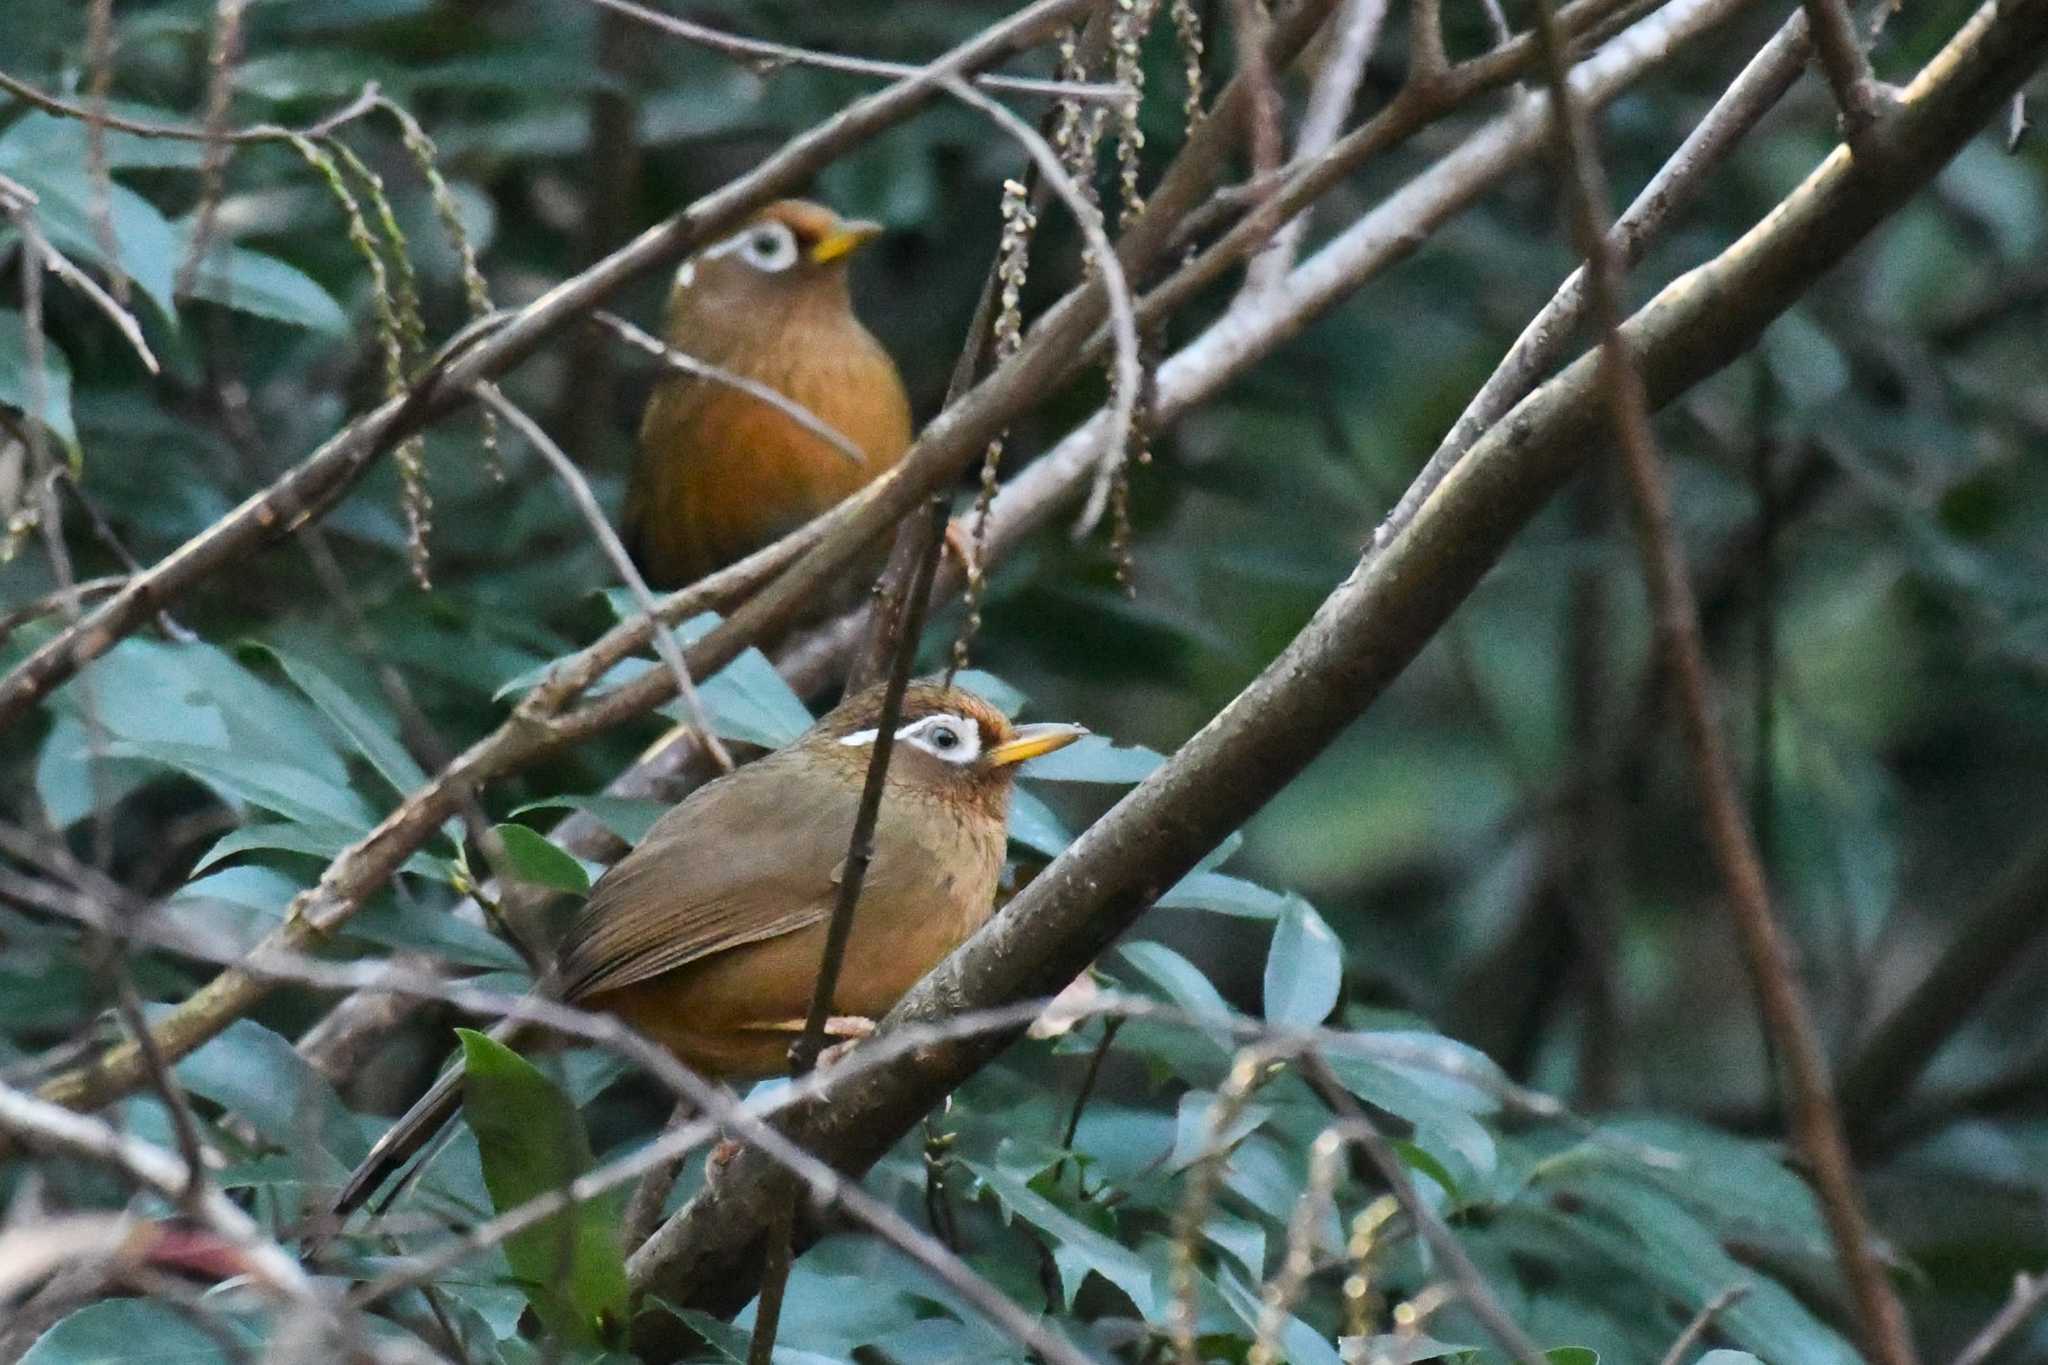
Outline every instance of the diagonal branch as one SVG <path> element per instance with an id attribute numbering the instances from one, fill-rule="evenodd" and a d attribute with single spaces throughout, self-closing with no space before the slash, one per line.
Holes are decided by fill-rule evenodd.
<path id="1" fill-rule="evenodd" d="M 389 400 L 343 429 L 275 483 L 131 581 L 81 622 L 50 640 L 0 680 L 0 731 L 10 727 L 46 695 L 147 620 L 152 612 L 196 583 L 244 558 L 276 532 L 322 511 L 347 490 L 380 454 L 464 402 L 476 381 L 497 378 L 615 291 L 734 227 L 760 205 L 795 191 L 837 157 L 904 120 L 939 96 L 942 80 L 978 70 L 1046 37 L 1093 0 L 1041 0 L 981 32 L 913 75 L 859 101 L 787 143 L 754 170 L 701 199 L 586 270 L 557 286 L 421 377 L 404 396 Z"/>
<path id="2" fill-rule="evenodd" d="M 1740 947 L 1759 998 L 1764 1028 L 1792 1092 L 1794 1139 L 1807 1162 L 1843 1274 L 1850 1285 L 1863 1344 L 1881 1365 L 1912 1365 L 1915 1357 L 1904 1308 L 1876 1257 L 1816 1021 L 1793 972 L 1790 951 L 1773 913 L 1767 881 L 1719 727 L 1714 683 L 1701 635 L 1698 608 L 1677 536 L 1672 498 L 1651 427 L 1649 395 L 1622 337 L 1623 301 L 1622 257 L 1609 236 L 1606 180 L 1589 120 L 1570 89 L 1564 43 L 1550 0 L 1536 0 L 1536 27 L 1553 96 L 1552 138 L 1569 193 L 1573 229 L 1586 263 L 1586 293 L 1599 337 L 1597 375 L 1623 465 L 1656 631 L 1688 749 L 1705 838 L 1721 878 Z"/>
<path id="3" fill-rule="evenodd" d="M 1525 400 L 1508 420 L 1482 440 L 1403 534 L 1334 590 L 1303 631 L 1243 693 L 1082 836 L 1000 915 L 909 993 L 882 1029 L 1050 993 L 1069 980 L 1224 836 L 1264 804 L 1375 699 L 1430 638 L 1553 492 L 1597 451 L 1603 424 L 1596 360 L 1587 356 Z M 1669 285 L 1623 329 L 1654 404 L 1664 403 L 1745 352 L 1775 317 L 1933 175 L 1987 121 L 2048 54 L 2048 0 L 1987 2 L 1905 90 L 1896 133 L 1899 156 L 1881 170 L 1839 148 L 1765 220 L 1720 255 Z M 926 1048 L 858 1081 L 826 1077 L 817 1101 L 792 1107 L 777 1126 L 844 1172 L 864 1171 L 927 1111 L 1008 1042 L 1003 1035 Z M 779 1184 L 753 1153 L 744 1153 L 631 1263 L 635 1282 L 676 1303 L 733 1309 L 750 1294 L 760 1257 L 759 1226 Z M 1342 238 L 1293 272 L 1281 302 L 1295 306 L 1342 282 Z M 1260 330 L 1297 327 L 1293 312 L 1221 321 L 1201 343 L 1232 350 Z M 1172 390 L 1171 365 L 1161 376 L 1162 395 Z"/>
<path id="4" fill-rule="evenodd" d="M 590 4 L 746 64 L 758 73 L 795 65 L 868 77 L 899 79 L 915 74 L 917 68 L 900 63 L 820 51 L 735 34 L 670 15 L 629 0 L 587 0 Z M 1120 102 L 1129 94 L 1122 85 L 1058 81 L 993 73 L 977 74 L 974 83 L 987 90 L 1099 104 Z"/>
<path id="5" fill-rule="evenodd" d="M 1711 173 L 1795 82 L 1811 53 L 1803 13 L 1792 16 L 1763 46 L 1614 224 L 1611 239 L 1627 265 L 1634 265 L 1668 224 L 1702 192 Z M 1574 271 L 1522 333 L 1374 533 L 1374 546 L 1385 545 L 1412 519 L 1417 508 L 1473 443 L 1516 404 L 1564 354 L 1587 309 L 1584 268 Z"/>

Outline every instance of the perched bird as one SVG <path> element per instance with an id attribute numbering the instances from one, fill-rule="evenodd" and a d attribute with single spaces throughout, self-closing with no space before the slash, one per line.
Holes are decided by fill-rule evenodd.
<path id="1" fill-rule="evenodd" d="M 736 233 L 700 251 L 679 267 L 662 322 L 664 339 L 679 351 L 781 393 L 860 449 L 859 460 L 759 397 L 715 378 L 670 373 L 658 382 L 645 409 L 623 517 L 625 541 L 649 583 L 659 588 L 676 588 L 746 556 L 835 504 L 897 464 L 911 440 L 909 401 L 895 363 L 852 311 L 847 268 L 852 252 L 882 231 L 875 223 L 845 220 L 819 204 L 791 200 L 769 205 Z"/>
<path id="2" fill-rule="evenodd" d="M 781 1074 L 809 1007 L 881 712 L 882 685 L 848 698 L 790 745 L 701 787 L 657 821 L 639 845 L 599 879 L 561 947 L 552 991 L 566 1001 L 617 1015 L 703 1075 L 731 1080 Z M 858 1037 L 919 978 L 990 917 L 1004 856 L 1007 813 L 1016 764 L 1063 747 L 1087 731 L 1067 723 L 1013 727 L 1001 712 L 971 691 L 916 681 L 905 695 L 866 874 L 831 1007 L 835 1036 Z M 357 1207 L 431 1137 L 456 1107 L 460 1070 L 447 1073 L 376 1145 L 336 1198 L 338 1215 Z"/>

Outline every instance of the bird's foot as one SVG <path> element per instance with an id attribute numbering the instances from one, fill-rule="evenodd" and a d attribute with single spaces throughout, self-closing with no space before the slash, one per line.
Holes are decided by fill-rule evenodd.
<path id="1" fill-rule="evenodd" d="M 943 535 L 944 551 L 957 560 L 965 577 L 971 580 L 975 577 L 978 563 L 975 551 L 975 540 L 973 531 L 964 521 L 955 519 L 948 522 Z"/>
<path id="2" fill-rule="evenodd" d="M 860 1041 L 872 1035 L 876 1030 L 876 1023 L 873 1019 L 861 1016 L 833 1016 L 826 1021 L 826 1032 L 841 1041 L 823 1050 L 815 1062 L 816 1069 L 823 1070 L 837 1063 Z"/>
<path id="3" fill-rule="evenodd" d="M 717 1142 L 707 1155 L 705 1179 L 707 1184 L 719 1177 L 727 1166 L 737 1157 L 744 1147 L 744 1143 L 737 1139 L 728 1137 Z"/>

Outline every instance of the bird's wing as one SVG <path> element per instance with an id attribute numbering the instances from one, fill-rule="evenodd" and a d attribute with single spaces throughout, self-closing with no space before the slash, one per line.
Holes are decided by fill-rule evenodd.
<path id="1" fill-rule="evenodd" d="M 599 880 L 562 946 L 558 963 L 565 998 L 577 999 L 631 985 L 728 949 L 802 930 L 828 918 L 858 798 L 844 782 L 812 777 L 782 752 L 707 785 L 661 818 L 638 847 Z"/>

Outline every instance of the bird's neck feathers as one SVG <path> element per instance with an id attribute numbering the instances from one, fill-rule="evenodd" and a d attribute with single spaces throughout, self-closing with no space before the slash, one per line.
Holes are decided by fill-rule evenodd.
<path id="1" fill-rule="evenodd" d="M 838 269 L 796 282 L 726 277 L 706 269 L 690 284 L 673 291 L 664 318 L 665 341 L 688 354 L 752 378 L 770 380 L 790 362 L 785 348 L 800 338 L 802 345 L 832 355 L 842 351 L 850 335 L 866 335 L 853 311 L 846 273 Z"/>

